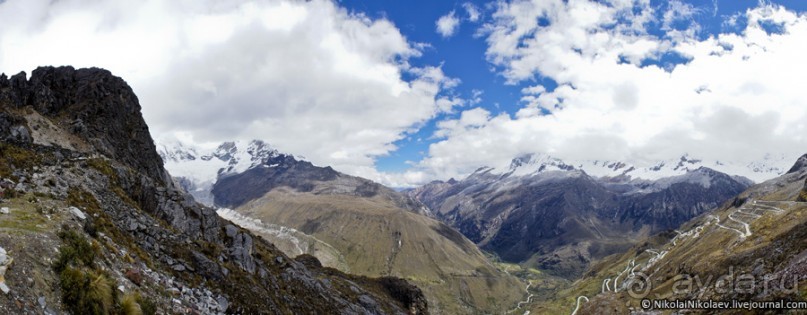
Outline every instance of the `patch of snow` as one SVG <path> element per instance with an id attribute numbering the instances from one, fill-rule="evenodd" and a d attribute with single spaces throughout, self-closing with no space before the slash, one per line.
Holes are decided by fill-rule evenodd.
<path id="1" fill-rule="evenodd" d="M 757 183 L 784 174 L 790 167 L 795 159 L 784 156 L 767 155 L 760 160 L 747 163 L 712 161 L 697 158 L 684 154 L 680 158 L 653 162 L 593 160 L 563 160 L 544 154 L 530 154 L 513 159 L 509 165 L 486 169 L 476 170 L 507 176 L 524 176 L 553 171 L 561 171 L 582 170 L 592 177 L 605 178 L 627 177 L 634 179 L 654 180 L 683 175 L 704 167 L 728 174 L 745 177 Z"/>
<path id="2" fill-rule="evenodd" d="M 198 197 L 208 195 L 214 184 L 220 177 L 243 172 L 251 168 L 264 164 L 270 158 L 276 156 L 280 153 L 261 140 L 254 140 L 247 142 L 243 141 L 225 142 L 215 148 L 208 148 L 186 144 L 178 141 L 158 143 L 157 150 L 164 162 L 164 166 L 173 177 L 181 177 L 193 183 L 196 200 L 212 207 L 212 198 L 200 198 Z"/>

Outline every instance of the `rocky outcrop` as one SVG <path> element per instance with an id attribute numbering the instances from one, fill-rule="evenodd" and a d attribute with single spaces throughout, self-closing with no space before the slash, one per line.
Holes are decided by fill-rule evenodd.
<path id="1" fill-rule="evenodd" d="M 11 77 L 7 83 L 0 82 L 0 99 L 5 101 L 4 106 L 21 111 L 32 110 L 62 127 L 64 131 L 73 134 L 92 148 L 87 153 L 103 156 L 120 163 L 123 167 L 110 169 L 122 188 L 130 193 L 141 209 L 164 219 L 180 230 L 194 237 L 202 237 L 209 241 L 217 241 L 217 235 L 206 231 L 216 228 L 216 215 L 212 209 L 193 209 L 194 202 L 191 198 L 167 199 L 165 192 L 174 188 L 151 139 L 148 128 L 142 117 L 139 102 L 132 90 L 121 78 L 112 75 L 109 71 L 97 68 L 76 70 L 71 67 L 42 67 L 33 71 L 31 78 L 27 80 L 24 72 Z M 5 131 L 6 139 L 15 139 L 17 143 L 30 144 L 33 140 L 22 124 L 26 120 L 19 117 L 13 119 L 0 116 L 0 131 Z M 12 116 L 7 112 L 1 115 Z"/>
<path id="2" fill-rule="evenodd" d="M 96 68 L 75 70 L 71 67 L 42 67 L 33 71 L 29 81 L 24 72 L 14 75 L 5 85 L 0 78 L 0 87 L 9 86 L 0 93 L 0 100 L 6 100 L 5 105 L 20 108 L 30 106 L 39 114 L 55 120 L 69 127 L 69 131 L 87 140 L 98 153 L 132 167 L 137 171 L 162 183 L 167 179 L 166 174 L 151 138 L 147 125 L 141 117 L 141 109 L 138 99 L 125 81 L 106 70 Z"/>
<path id="3" fill-rule="evenodd" d="M 5 275 L 9 265 L 11 264 L 13 260 L 8 254 L 4 248 L 0 247 L 0 290 L 3 294 L 7 294 L 10 292 L 10 288 L 6 285 L 5 280 Z"/>
<path id="4" fill-rule="evenodd" d="M 229 247 L 230 256 L 235 257 L 236 264 L 243 269 L 250 273 L 254 273 L 256 266 L 253 256 L 253 241 L 251 235 L 241 231 L 233 225 L 227 225 L 225 228 L 225 232 L 231 244 Z"/>
<path id="5" fill-rule="evenodd" d="M 799 172 L 805 169 L 807 169 L 807 154 L 806 154 L 802 156 L 794 163 L 794 164 L 787 173 L 788 174 Z"/>

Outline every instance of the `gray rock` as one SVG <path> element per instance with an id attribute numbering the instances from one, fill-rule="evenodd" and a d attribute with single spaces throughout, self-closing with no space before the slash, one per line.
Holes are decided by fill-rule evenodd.
<path id="1" fill-rule="evenodd" d="M 238 231 L 238 230 L 234 225 L 230 224 L 225 227 L 225 232 L 228 237 L 232 239 L 233 238 L 234 238 Z"/>
<path id="2" fill-rule="evenodd" d="M 82 220 L 84 220 L 86 219 L 86 215 L 79 209 L 73 206 L 72 206 L 67 209 L 73 214 L 73 215 Z"/>
<path id="3" fill-rule="evenodd" d="M 361 295 L 358 300 L 360 304 L 369 309 L 373 310 L 378 308 L 378 304 L 374 299 L 367 295 Z"/>
<path id="4" fill-rule="evenodd" d="M 27 143 L 32 142 L 32 138 L 27 128 L 23 126 L 18 125 L 11 128 L 11 139 L 16 141 L 21 142 Z"/>
<path id="5" fill-rule="evenodd" d="M 139 223 L 133 219 L 130 219 L 130 220 L 127 225 L 129 231 L 133 231 L 138 229 Z"/>
<path id="6" fill-rule="evenodd" d="M 219 306 L 219 310 L 223 312 L 227 310 L 229 307 L 229 302 L 226 297 L 222 296 L 218 296 L 216 300 Z"/>
<path id="7" fill-rule="evenodd" d="M 237 233 L 233 239 L 230 249 L 230 256 L 235 264 L 251 274 L 254 274 L 256 269 L 256 264 L 252 256 L 253 248 L 253 241 L 251 235 L 244 233 Z"/>

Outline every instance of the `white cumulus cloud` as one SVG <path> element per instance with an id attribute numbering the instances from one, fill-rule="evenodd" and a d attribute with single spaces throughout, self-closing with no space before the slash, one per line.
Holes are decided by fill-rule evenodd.
<path id="1" fill-rule="evenodd" d="M 454 35 L 458 29 L 460 25 L 460 19 L 456 16 L 455 11 L 452 11 L 447 14 L 441 17 L 435 22 L 436 28 L 436 32 L 445 38 L 450 37 Z"/>
<path id="2" fill-rule="evenodd" d="M 481 13 L 478 7 L 472 3 L 468 2 L 466 2 L 461 6 L 465 9 L 468 16 L 468 21 L 473 22 L 478 22 L 481 16 Z"/>
<path id="3" fill-rule="evenodd" d="M 439 123 L 436 135 L 442 139 L 431 145 L 427 156 L 413 172 L 425 172 L 427 177 L 445 178 L 464 175 L 478 167 L 507 165 L 512 158 L 527 153 L 547 153 L 568 159 L 615 159 L 650 163 L 687 154 L 701 158 L 735 162 L 759 160 L 767 153 L 795 158 L 807 151 L 807 99 L 803 92 L 807 67 L 802 55 L 807 49 L 807 16 L 765 2 L 741 15 L 749 22 L 739 33 L 726 33 L 704 38 L 678 33 L 650 35 L 646 28 L 653 23 L 659 29 L 664 23 L 689 18 L 697 9 L 684 6 L 673 7 L 678 12 L 665 14 L 645 1 L 552 1 L 516 1 L 500 3 L 485 29 L 488 59 L 511 84 L 530 83 L 538 77 L 554 80 L 559 87 L 550 90 L 539 84 L 522 89 L 523 106 L 517 113 L 492 115 L 481 109 L 468 109 L 455 119 Z M 659 64 L 659 56 L 676 54 L 689 62 L 672 65 Z M 782 32 L 767 32 L 764 25 L 778 25 Z"/>
<path id="4" fill-rule="evenodd" d="M 40 65 L 71 65 L 77 67 L 104 67 L 128 81 L 140 98 L 146 120 L 156 138 L 177 135 L 191 135 L 195 141 L 212 142 L 240 139 L 263 139 L 285 152 L 302 155 L 320 165 L 330 165 L 348 173 L 377 178 L 373 160 L 396 149 L 393 143 L 442 111 L 450 111 L 463 100 L 442 97 L 441 93 L 457 84 L 458 80 L 447 77 L 438 66 L 412 67 L 408 60 L 420 56 L 420 44 L 409 42 L 390 21 L 349 12 L 330 1 L 250 1 L 157 1 L 8 0 L 0 3 L 0 71 L 8 73 L 31 70 Z"/>

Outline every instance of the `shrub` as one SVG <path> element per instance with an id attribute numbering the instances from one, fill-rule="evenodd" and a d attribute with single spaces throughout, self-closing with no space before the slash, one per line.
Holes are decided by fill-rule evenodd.
<path id="1" fill-rule="evenodd" d="M 67 266 L 77 265 L 87 267 L 93 267 L 95 258 L 98 254 L 99 250 L 98 246 L 90 243 L 86 238 L 72 230 L 64 230 L 59 233 L 59 237 L 63 240 L 64 245 L 60 247 L 60 251 L 59 256 L 55 262 L 54 267 L 57 272 L 62 272 Z"/>
<path id="2" fill-rule="evenodd" d="M 5 188 L 3 192 L 3 198 L 11 199 L 16 198 L 20 195 L 19 194 L 15 189 L 11 188 Z"/>
<path id="3" fill-rule="evenodd" d="M 97 226 L 96 228 L 95 222 L 92 217 L 87 217 L 84 224 L 83 229 L 85 233 L 94 238 L 98 236 Z"/>
<path id="4" fill-rule="evenodd" d="M 40 165 L 41 158 L 37 153 L 29 149 L 22 148 L 14 145 L 3 142 L 4 143 L 0 143 L 0 177 L 10 178 L 15 180 L 19 179 L 13 175 L 14 169 L 29 169 L 36 165 Z"/>
<path id="5" fill-rule="evenodd" d="M 93 314 L 108 314 L 112 309 L 115 298 L 117 292 L 114 287 L 116 282 L 103 274 L 91 271 L 87 273 L 91 280 L 86 292 L 86 301 L 89 305 L 90 309 Z"/>
<path id="6" fill-rule="evenodd" d="M 109 314 L 113 309 L 116 296 L 115 281 L 101 271 L 95 269 L 95 259 L 100 251 L 100 246 L 96 243 L 91 243 L 82 235 L 73 230 L 66 229 L 59 232 L 59 236 L 63 242 L 59 255 L 53 266 L 59 275 L 59 282 L 62 294 L 62 303 L 71 314 Z"/>
<path id="7" fill-rule="evenodd" d="M 66 267 L 60 274 L 60 285 L 62 292 L 62 300 L 65 307 L 71 314 L 109 314 L 113 309 L 116 292 L 114 281 L 104 274 L 93 270 L 84 270 L 72 267 Z"/>
<path id="8" fill-rule="evenodd" d="M 128 294 L 121 299 L 120 304 L 121 315 L 143 315 L 143 312 L 137 300 L 139 297 L 139 295 L 132 294 Z"/>

